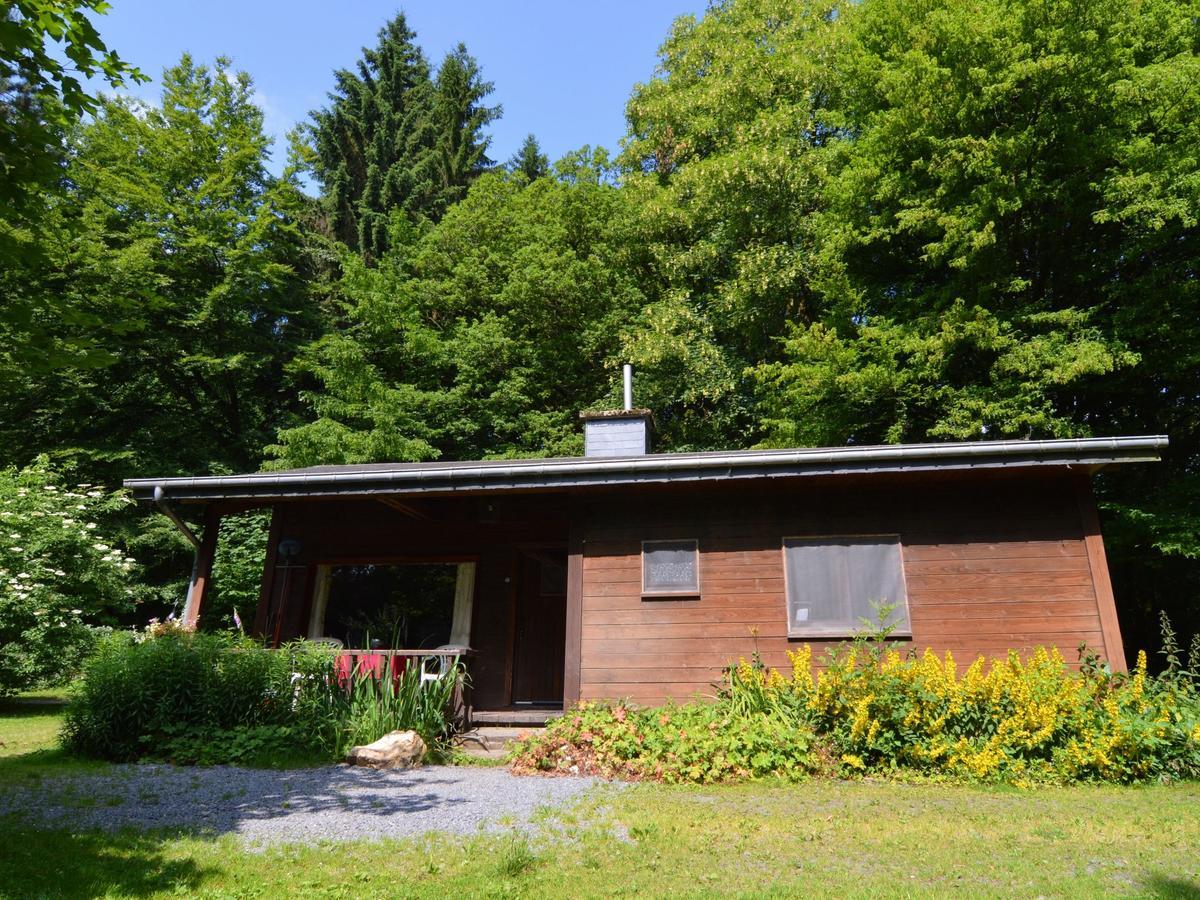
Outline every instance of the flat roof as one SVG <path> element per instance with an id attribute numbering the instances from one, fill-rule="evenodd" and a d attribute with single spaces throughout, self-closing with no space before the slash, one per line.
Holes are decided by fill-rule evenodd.
<path id="1" fill-rule="evenodd" d="M 582 488 L 600 486 L 881 473 L 1058 466 L 1095 468 L 1118 463 L 1158 461 L 1169 442 L 1165 435 L 1102 438 L 985 441 L 719 452 L 651 454 L 621 457 L 557 458 L 479 461 L 333 465 L 239 475 L 126 479 L 124 484 L 139 500 L 163 499 L 189 501 L 232 499 L 282 499 L 306 497 L 475 493 L 485 491 Z"/>

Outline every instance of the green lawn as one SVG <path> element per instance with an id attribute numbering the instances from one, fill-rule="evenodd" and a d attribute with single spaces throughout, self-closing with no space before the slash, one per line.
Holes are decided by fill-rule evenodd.
<path id="1" fill-rule="evenodd" d="M 129 833 L 119 836 L 34 831 L 0 818 L 0 897 L 148 896 L 267 897 L 288 894 L 324 897 L 428 896 L 790 895 L 803 894 L 870 896 L 900 895 L 1083 896 L 1110 895 L 1200 897 L 1200 784 L 1132 788 L 1094 787 L 1024 791 L 948 786 L 820 781 L 798 786 L 763 784 L 701 789 L 646 785 L 596 796 L 572 810 L 546 814 L 542 835 L 530 841 L 513 837 L 446 839 L 245 851 L 230 837 Z M 0 717 L 0 768 L 11 778 L 49 777 L 56 767 L 78 771 L 81 765 L 47 748 L 56 730 L 57 710 L 8 708 Z"/>

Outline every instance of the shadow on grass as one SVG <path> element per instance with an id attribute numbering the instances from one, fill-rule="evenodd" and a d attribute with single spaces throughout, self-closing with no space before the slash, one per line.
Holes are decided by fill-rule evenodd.
<path id="1" fill-rule="evenodd" d="M 25 829 L 5 829 L 3 837 L 6 846 L 0 856 L 0 893 L 5 897 L 38 898 L 117 896 L 142 897 L 162 893 L 188 894 L 194 891 L 210 871 L 188 858 L 171 858 L 164 853 L 163 846 L 174 834 L 72 832 Z"/>
<path id="2" fill-rule="evenodd" d="M 1150 892 L 1151 896 L 1158 898 L 1171 898 L 1171 900 L 1200 900 L 1200 883 L 1192 879 L 1166 876 L 1154 876 L 1147 880 L 1146 886 Z"/>

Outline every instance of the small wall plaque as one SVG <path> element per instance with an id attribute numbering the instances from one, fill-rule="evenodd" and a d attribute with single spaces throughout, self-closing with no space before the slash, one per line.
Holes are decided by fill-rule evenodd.
<path id="1" fill-rule="evenodd" d="M 698 544 L 696 540 L 644 541 L 642 546 L 643 568 L 643 594 L 649 596 L 676 595 L 694 596 L 699 594 Z"/>

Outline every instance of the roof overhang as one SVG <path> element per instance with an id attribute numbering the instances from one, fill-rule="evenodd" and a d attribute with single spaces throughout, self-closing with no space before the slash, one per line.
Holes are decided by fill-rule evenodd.
<path id="1" fill-rule="evenodd" d="M 608 458 L 561 458 L 472 462 L 375 464 L 338 466 L 226 476 L 127 479 L 124 483 L 138 500 L 154 500 L 155 494 L 178 502 L 241 499 L 269 500 L 307 497 L 479 493 L 485 491 L 574 489 L 607 486 L 862 474 L 1058 466 L 1073 466 L 1091 469 L 1118 463 L 1158 461 L 1169 442 L 1165 435 L 1131 437 L 995 441 L 646 455 Z"/>

